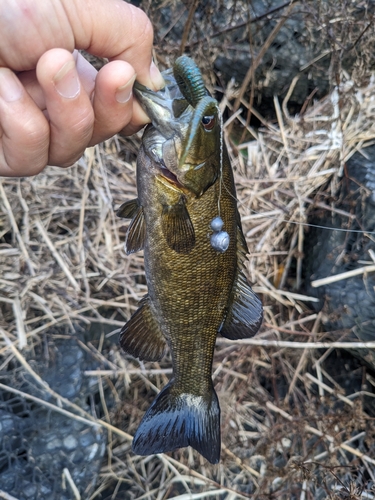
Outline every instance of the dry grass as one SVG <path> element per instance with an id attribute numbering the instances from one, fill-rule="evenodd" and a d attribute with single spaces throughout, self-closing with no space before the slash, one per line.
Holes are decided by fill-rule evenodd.
<path id="1" fill-rule="evenodd" d="M 301 293 L 304 237 L 309 209 L 314 205 L 329 211 L 336 210 L 329 202 L 317 202 L 318 195 L 333 196 L 347 159 L 375 141 L 375 82 L 371 77 L 361 88 L 344 73 L 340 73 L 340 85 L 326 98 L 308 107 L 296 117 L 289 115 L 288 104 L 295 80 L 283 102 L 274 99 L 276 122 L 263 122 L 262 130 L 253 130 L 238 112 L 235 117 L 256 140 L 229 147 L 237 183 L 237 195 L 250 254 L 247 270 L 255 291 L 263 297 L 266 319 L 259 335 L 252 340 L 235 343 L 219 338 L 213 369 L 213 378 L 222 406 L 222 463 L 212 466 L 190 449 L 152 457 L 133 456 L 130 441 L 145 409 L 171 373 L 169 358 L 158 363 L 141 363 L 121 353 L 112 334 L 102 335 L 93 348 L 99 368 L 83 375 L 97 379 L 103 410 L 102 424 L 109 432 L 108 459 L 103 465 L 97 491 L 89 498 L 184 499 L 213 498 L 231 500 L 239 498 L 266 499 L 348 499 L 375 498 L 375 449 L 374 396 L 375 379 L 359 363 L 335 348 L 344 346 L 339 335 L 333 344 L 321 328 L 320 316 L 309 309 L 310 298 Z M 0 371 L 14 358 L 41 384 L 21 353 L 23 349 L 31 350 L 52 327 L 68 323 L 74 335 L 76 322 L 116 330 L 127 320 L 146 291 L 141 254 L 126 256 L 123 250 L 125 224 L 115 216 L 115 209 L 125 200 L 136 197 L 135 160 L 140 138 L 114 138 L 101 145 L 87 150 L 79 162 L 70 169 L 49 168 L 33 179 L 0 179 Z M 66 412 L 67 418 L 79 418 L 93 426 L 93 417 L 51 392 L 54 403 L 38 402 Z M 230 110 L 239 94 L 230 84 L 221 102 L 223 112 Z M 257 111 L 242 97 L 242 108 L 256 115 Z M 110 393 L 116 404 L 107 409 L 106 395 Z"/>

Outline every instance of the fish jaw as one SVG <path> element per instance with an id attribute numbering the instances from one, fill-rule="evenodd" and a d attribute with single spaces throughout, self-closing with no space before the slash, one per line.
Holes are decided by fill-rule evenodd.
<path id="1" fill-rule="evenodd" d="M 175 119 L 173 108 L 173 94 L 168 86 L 169 85 L 158 91 L 154 91 L 136 81 L 133 88 L 134 93 L 143 109 L 149 117 L 153 125 L 159 134 L 166 140 L 170 139 L 176 135 L 180 135 L 181 121 Z"/>

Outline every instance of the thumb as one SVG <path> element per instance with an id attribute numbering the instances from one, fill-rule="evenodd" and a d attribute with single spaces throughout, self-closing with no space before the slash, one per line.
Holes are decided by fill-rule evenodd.
<path id="1" fill-rule="evenodd" d="M 152 61 L 151 55 L 153 40 L 153 30 L 151 22 L 142 10 L 122 0 L 76 0 L 74 9 L 69 9 L 70 0 L 62 0 L 71 24 L 77 48 L 83 49 L 96 56 L 109 58 L 111 60 L 117 59 L 124 60 L 132 65 L 137 75 L 137 80 L 150 88 L 158 89 L 164 86 L 164 81 L 159 71 Z"/>

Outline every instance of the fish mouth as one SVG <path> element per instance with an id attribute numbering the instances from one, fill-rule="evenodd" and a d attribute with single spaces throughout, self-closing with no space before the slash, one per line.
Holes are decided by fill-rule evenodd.
<path id="1" fill-rule="evenodd" d="M 158 91 L 154 91 L 148 88 L 136 81 L 134 84 L 134 93 L 140 105 L 149 117 L 153 126 L 165 140 L 168 140 L 176 135 L 181 127 L 177 120 L 174 118 L 173 105 L 174 99 L 172 94 L 168 85 L 168 80 L 166 80 L 166 86 Z"/>
<path id="2" fill-rule="evenodd" d="M 163 123 L 171 119 L 171 101 L 168 90 L 166 87 L 158 91 L 154 91 L 136 81 L 135 80 L 133 88 L 134 93 L 138 100 L 141 106 L 150 118 L 153 124 L 160 122 Z"/>
<path id="3" fill-rule="evenodd" d="M 161 176 L 171 184 L 180 189 L 184 189 L 182 185 L 179 181 L 176 175 L 172 172 L 165 166 L 164 162 L 162 162 L 158 164 L 159 171 Z"/>

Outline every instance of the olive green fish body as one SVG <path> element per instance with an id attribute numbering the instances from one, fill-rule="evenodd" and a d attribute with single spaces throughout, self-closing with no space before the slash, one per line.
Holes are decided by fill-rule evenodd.
<path id="1" fill-rule="evenodd" d="M 221 207 L 224 225 L 230 236 L 230 244 L 226 253 L 219 253 L 213 249 L 210 243 L 210 223 L 218 208 L 219 183 L 214 183 L 199 199 L 188 193 L 184 193 L 157 177 L 150 178 L 146 169 L 140 169 L 139 185 L 141 189 L 140 203 L 144 207 L 147 236 L 144 247 L 146 274 L 149 298 L 172 353 L 175 383 L 183 390 L 202 392 L 199 386 L 211 384 L 212 353 L 218 331 L 225 315 L 237 268 L 236 221 L 236 208 L 234 198 L 222 187 Z M 169 245 L 163 234 L 161 213 L 165 204 L 176 205 L 182 195 L 195 233 L 195 244 L 189 253 L 176 253 Z"/>
<path id="2" fill-rule="evenodd" d="M 148 286 L 148 295 L 143 298 L 138 309 L 122 329 L 119 342 L 125 351 L 144 360 L 159 360 L 168 346 L 172 355 L 173 375 L 169 383 L 156 398 L 144 416 L 133 440 L 133 451 L 142 455 L 164 452 L 191 445 L 214 464 L 220 459 L 220 408 L 211 377 L 214 346 L 218 331 L 227 338 L 235 339 L 253 336 L 259 328 L 262 320 L 262 305 L 246 281 L 243 270 L 247 250 L 236 205 L 235 190 L 231 165 L 221 137 L 221 124 L 217 102 L 207 94 L 199 71 L 191 60 L 184 56 L 175 63 L 174 78 L 169 71 L 166 75 L 167 86 L 163 92 L 155 92 L 138 85 L 134 91 L 153 122 L 146 129 L 137 161 L 138 199 L 127 202 L 120 207 L 118 215 L 132 219 L 128 229 L 125 246 L 127 254 L 144 248 L 146 278 Z M 220 233 L 230 242 L 221 248 L 212 243 L 212 235 Z M 216 230 L 211 224 L 218 215 L 222 219 L 223 231 Z"/>

